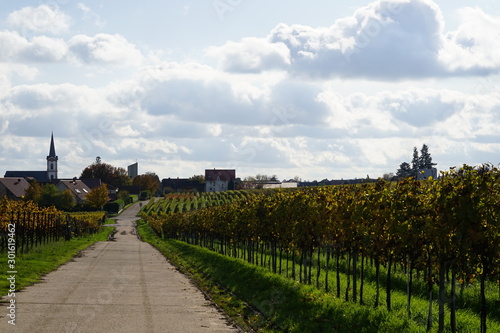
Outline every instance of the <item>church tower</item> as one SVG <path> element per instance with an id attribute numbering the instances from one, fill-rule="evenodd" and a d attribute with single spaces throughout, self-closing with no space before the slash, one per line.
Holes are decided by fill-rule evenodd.
<path id="1" fill-rule="evenodd" d="M 53 132 L 51 136 L 51 141 L 50 145 L 49 154 L 46 159 L 47 159 L 47 175 L 49 180 L 57 179 L 57 166 L 58 156 L 56 156 L 54 143 Z"/>

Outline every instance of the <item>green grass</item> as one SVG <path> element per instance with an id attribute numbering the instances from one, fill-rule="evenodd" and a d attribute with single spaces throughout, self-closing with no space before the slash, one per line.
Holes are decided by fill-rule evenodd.
<path id="1" fill-rule="evenodd" d="M 411 317 L 407 313 L 407 275 L 399 264 L 397 268 L 393 268 L 391 283 L 392 287 L 391 299 L 392 307 L 391 313 L 395 313 L 402 318 L 410 318 L 411 322 L 422 328 L 426 327 L 429 304 L 427 287 L 422 278 L 418 279 L 414 276 L 411 306 Z M 479 316 L 480 312 L 479 281 L 466 285 L 462 292 L 457 284 L 457 327 L 460 332 L 477 332 L 480 326 Z M 493 281 L 488 281 L 486 285 L 486 292 L 488 312 L 488 326 L 491 332 L 500 332 L 500 294 L 499 285 Z M 365 267 L 363 304 L 371 308 L 375 306 L 376 293 L 375 266 L 366 262 Z M 386 268 L 381 268 L 380 277 L 380 286 L 379 307 L 386 307 L 386 294 L 385 290 Z M 347 284 L 346 261 L 344 257 L 340 262 L 341 299 L 345 299 L 345 291 Z M 325 256 L 323 252 L 320 261 L 321 270 L 317 289 L 325 291 Z M 336 294 L 336 273 L 332 270 L 335 263 L 333 258 L 330 262 L 329 289 L 331 294 Z M 435 285 L 433 296 L 433 326 L 437 328 L 438 312 L 438 306 L 437 297 L 439 288 Z M 268 251 L 264 251 L 263 261 L 258 254 L 257 261 L 266 263 L 267 270 L 271 271 L 271 257 Z M 287 272 L 285 253 L 282 264 L 282 275 L 292 276 L 292 266 L 290 259 Z M 317 252 L 313 257 L 312 284 L 316 287 L 317 265 Z M 450 325 L 450 310 L 451 304 L 445 304 L 445 327 Z M 351 277 L 349 300 L 353 301 L 353 283 Z M 357 285 L 359 304 L 360 272 L 358 271 Z M 450 287 L 447 283 L 445 298 L 449 299 Z M 214 248 L 221 251 L 220 242 L 214 242 Z M 296 264 L 296 280 L 299 280 L 299 265 Z M 310 262 L 308 258 L 304 258 L 306 262 Z M 241 256 L 241 249 L 238 249 Z M 360 265 L 358 261 L 358 270 Z"/>
<path id="2" fill-rule="evenodd" d="M 480 326 L 479 316 L 480 312 L 479 281 L 470 284 L 466 284 L 462 293 L 457 283 L 457 326 L 461 332 L 476 332 Z M 429 308 L 427 286 L 422 277 L 418 279 L 414 278 L 411 306 L 411 320 L 420 326 L 425 327 Z M 407 317 L 407 275 L 398 264 L 397 268 L 393 267 L 391 282 L 392 288 L 391 298 L 392 312 L 399 313 L 402 317 Z M 488 326 L 492 332 L 500 332 L 500 292 L 498 284 L 493 281 L 488 281 L 486 285 L 486 293 L 489 316 Z M 374 307 L 376 295 L 375 267 L 367 262 L 365 265 L 364 290 L 363 300 L 365 305 Z M 379 303 L 382 307 L 386 306 L 386 294 L 385 290 L 386 274 L 386 269 L 381 267 L 380 276 L 380 288 Z M 347 284 L 346 263 L 345 258 L 340 261 L 341 298 L 345 299 L 345 289 Z M 336 281 L 335 272 L 331 270 L 335 264 L 334 259 L 330 259 L 329 289 L 332 294 L 336 294 Z M 318 290 L 325 290 L 325 257 L 322 253 L 320 264 L 321 268 Z M 438 304 L 437 300 L 438 286 L 434 286 L 434 292 L 433 313 L 434 325 L 437 326 L 438 312 Z M 313 260 L 312 284 L 316 286 L 317 266 L 317 256 L 315 252 Z M 449 323 L 450 305 L 446 303 L 445 318 L 445 326 Z M 264 252 L 264 262 L 270 264 L 270 256 L 268 252 Z M 287 274 L 285 267 L 287 261 L 283 259 L 282 270 L 282 275 Z M 358 271 L 358 278 L 357 285 L 359 302 L 360 272 Z M 290 262 L 287 276 L 292 276 L 292 266 Z M 451 285 L 447 284 L 445 297 L 449 295 Z M 353 299 L 352 290 L 350 290 L 349 299 Z M 298 264 L 295 272 L 298 280 Z M 353 287 L 352 276 L 350 286 Z M 360 265 L 358 261 L 358 270 Z"/>
<path id="3" fill-rule="evenodd" d="M 22 254 L 17 254 L 16 259 L 16 290 L 20 290 L 39 281 L 42 276 L 56 269 L 61 265 L 69 261 L 81 251 L 93 244 L 99 241 L 106 241 L 108 236 L 115 228 L 103 227 L 100 232 L 93 235 L 72 239 L 68 241 L 63 240 L 42 245 L 35 248 L 28 253 Z M 7 271 L 9 270 L 7 266 L 7 253 L 0 253 L 0 296 L 7 295 L 9 288 L 9 284 L 7 280 Z"/>
<path id="4" fill-rule="evenodd" d="M 116 219 L 106 218 L 104 225 L 106 226 L 107 225 L 112 225 L 116 224 Z"/>

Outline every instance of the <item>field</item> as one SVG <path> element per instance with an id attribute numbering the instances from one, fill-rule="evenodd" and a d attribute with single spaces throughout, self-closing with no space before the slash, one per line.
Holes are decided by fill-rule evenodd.
<path id="1" fill-rule="evenodd" d="M 381 321 L 389 326 L 422 331 L 473 332 L 500 331 L 500 225 L 500 177 L 497 169 L 478 169 L 465 166 L 444 175 L 440 180 L 417 181 L 407 180 L 396 183 L 379 182 L 357 186 L 327 187 L 257 192 L 238 191 L 221 194 L 179 195 L 145 205 L 142 215 L 159 238 L 178 240 L 265 269 L 270 273 L 315 290 L 313 299 L 304 299 L 304 307 L 310 301 L 318 301 L 319 294 L 327 300 L 351 304 L 371 318 L 382 310 L 389 314 Z"/>
<path id="2" fill-rule="evenodd" d="M 16 254 L 29 252 L 39 246 L 64 239 L 69 240 L 73 238 L 91 234 L 98 232 L 101 226 L 104 222 L 105 216 L 105 212 L 91 212 L 69 213 L 59 211 L 53 207 L 46 208 L 42 208 L 30 201 L 26 202 L 22 201 L 12 201 L 5 198 L 0 200 L 0 252 L 5 252 L 14 250 Z"/>

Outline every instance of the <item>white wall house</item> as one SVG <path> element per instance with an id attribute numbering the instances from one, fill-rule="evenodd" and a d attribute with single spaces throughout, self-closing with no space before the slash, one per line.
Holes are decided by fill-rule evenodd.
<path id="1" fill-rule="evenodd" d="M 234 190 L 234 183 L 236 178 L 235 175 L 235 170 L 217 169 L 205 170 L 205 192 L 217 192 L 230 190 Z"/>

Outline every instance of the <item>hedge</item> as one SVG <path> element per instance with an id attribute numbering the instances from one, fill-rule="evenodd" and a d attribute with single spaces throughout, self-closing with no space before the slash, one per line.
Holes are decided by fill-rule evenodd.
<path id="1" fill-rule="evenodd" d="M 125 201 L 121 199 L 119 199 L 112 202 L 108 202 L 104 207 L 103 209 L 109 213 L 119 213 L 125 206 Z"/>

